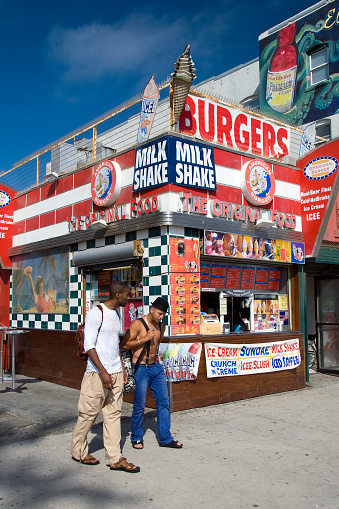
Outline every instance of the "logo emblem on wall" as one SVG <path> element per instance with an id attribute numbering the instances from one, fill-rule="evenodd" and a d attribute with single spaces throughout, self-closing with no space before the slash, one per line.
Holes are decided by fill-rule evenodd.
<path id="1" fill-rule="evenodd" d="M 104 161 L 94 167 L 94 170 L 91 183 L 91 192 L 94 203 L 99 206 L 108 207 L 114 204 L 120 193 L 121 189 L 122 176 L 121 169 L 118 163 L 111 161 Z"/>
<path id="2" fill-rule="evenodd" d="M 249 202 L 256 205 L 265 205 L 271 202 L 275 193 L 275 179 L 271 167 L 266 162 L 259 160 L 252 160 L 242 166 L 242 190 L 244 195 Z"/>
<path id="3" fill-rule="evenodd" d="M 330 176 L 337 170 L 338 166 L 338 161 L 333 157 L 326 156 L 322 156 L 312 160 L 306 165 L 304 169 L 304 173 L 305 177 L 311 180 L 320 180 Z"/>
<path id="4" fill-rule="evenodd" d="M 1 190 L 0 193 L 0 207 L 3 207 L 8 205 L 11 201 L 11 199 L 9 195 L 5 192 Z"/>

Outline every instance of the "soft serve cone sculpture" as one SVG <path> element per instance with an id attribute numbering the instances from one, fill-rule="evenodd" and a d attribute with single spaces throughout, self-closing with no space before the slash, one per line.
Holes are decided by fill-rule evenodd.
<path id="1" fill-rule="evenodd" d="M 176 71 L 172 73 L 173 101 L 173 114 L 172 125 L 174 125 L 178 122 L 189 92 L 192 81 L 196 78 L 194 63 L 190 54 L 190 46 L 188 43 L 180 57 L 179 57 L 174 65 Z"/>

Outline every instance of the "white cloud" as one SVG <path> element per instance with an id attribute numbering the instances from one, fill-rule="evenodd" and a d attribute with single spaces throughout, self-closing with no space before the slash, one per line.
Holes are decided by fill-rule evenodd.
<path id="1" fill-rule="evenodd" d="M 54 28 L 49 37 L 51 59 L 60 63 L 65 67 L 64 79 L 68 81 L 95 81 L 107 75 L 122 74 L 128 73 L 133 75 L 145 66 L 154 65 L 168 49 L 171 40 L 183 39 L 183 27 L 184 23 L 180 20 L 166 24 L 165 22 L 159 22 L 152 16 L 139 16 L 133 15 L 124 21 L 113 25 L 101 24 L 96 22 L 73 29 Z"/>
<path id="2" fill-rule="evenodd" d="M 191 44 L 192 56 L 195 61 L 198 54 L 201 59 L 217 59 L 221 57 L 223 46 L 221 40 L 226 38 L 227 27 L 230 9 L 216 11 L 204 10 L 186 17 L 182 15 L 178 17 L 173 13 L 156 16 L 149 14 L 135 13 L 115 24 L 106 24 L 95 22 L 76 28 L 68 28 L 54 27 L 49 36 L 49 56 L 51 61 L 61 64 L 64 68 L 63 81 L 72 82 L 97 81 L 108 75 L 113 76 L 118 79 L 140 75 L 141 71 L 145 74 L 157 73 L 158 78 L 163 79 L 174 71 L 173 64 L 189 41 Z"/>

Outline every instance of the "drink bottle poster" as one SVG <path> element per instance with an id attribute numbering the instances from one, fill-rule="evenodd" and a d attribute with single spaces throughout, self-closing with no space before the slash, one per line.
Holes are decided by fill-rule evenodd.
<path id="1" fill-rule="evenodd" d="M 131 324 L 131 322 L 135 320 L 136 319 L 141 317 L 143 313 L 143 310 L 142 299 L 137 299 L 135 300 L 129 300 L 126 305 L 123 309 L 123 330 L 127 331 L 127 330 Z"/>
<path id="2" fill-rule="evenodd" d="M 167 381 L 174 382 L 190 380 L 195 380 L 197 377 L 202 347 L 202 343 L 161 343 L 159 349 L 159 362 L 163 365 L 166 379 Z"/>
<path id="3" fill-rule="evenodd" d="M 207 378 L 227 376 L 255 374 L 278 371 L 297 368 L 301 363 L 301 357 L 299 343 L 299 338 L 285 341 L 257 344 L 221 344 L 205 343 L 205 354 L 206 360 Z"/>

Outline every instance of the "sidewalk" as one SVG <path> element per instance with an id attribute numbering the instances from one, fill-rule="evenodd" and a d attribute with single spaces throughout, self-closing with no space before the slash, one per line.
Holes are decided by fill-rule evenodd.
<path id="1" fill-rule="evenodd" d="M 0 385 L 0 466 L 1 470 L 0 507 L 39 509 L 58 508 L 85 509 L 97 506 L 103 509 L 115 507 L 136 509 L 153 508 L 224 508 L 244 509 L 256 507 L 263 509 L 284 509 L 339 508 L 339 438 L 338 433 L 339 407 L 339 378 L 315 373 L 311 375 L 306 389 L 172 414 L 172 433 L 185 444 L 183 450 L 159 449 L 156 439 L 155 410 L 147 410 L 145 422 L 145 448 L 141 451 L 132 450 L 129 439 L 131 404 L 123 404 L 122 433 L 123 452 L 127 459 L 141 467 L 141 472 L 137 474 L 110 471 L 104 464 L 101 418 L 95 424 L 89 436 L 91 453 L 101 459 L 101 464 L 93 467 L 71 461 L 69 450 L 72 432 L 77 416 L 78 391 L 33 379 L 17 376 L 16 391 L 10 391 L 11 381 Z"/>

